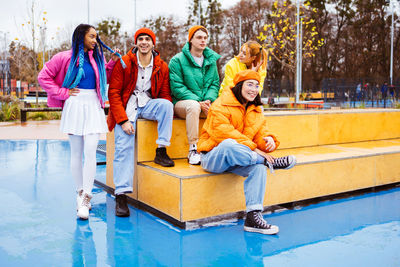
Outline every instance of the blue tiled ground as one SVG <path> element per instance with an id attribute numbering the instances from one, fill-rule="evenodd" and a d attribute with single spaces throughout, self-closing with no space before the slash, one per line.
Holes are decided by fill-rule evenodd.
<path id="1" fill-rule="evenodd" d="M 114 198 L 96 187 L 92 201 L 93 207 L 88 221 L 81 221 L 76 219 L 74 188 L 69 169 L 69 147 L 67 141 L 14 141 L 0 140 L 0 266 L 185 266 L 388 266 L 400 266 L 400 188 L 334 201 L 329 201 L 293 210 L 289 210 L 264 216 L 269 222 L 279 225 L 281 231 L 276 237 L 243 232 L 243 221 L 227 222 L 220 226 L 190 231 L 181 230 L 150 214 L 132 208 L 130 218 L 118 218 L 114 216 Z M 97 179 L 105 181 L 105 166 L 98 166 Z"/>

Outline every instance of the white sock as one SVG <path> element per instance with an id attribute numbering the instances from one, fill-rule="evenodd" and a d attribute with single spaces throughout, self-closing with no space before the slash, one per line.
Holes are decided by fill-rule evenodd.
<path id="1" fill-rule="evenodd" d="M 194 150 L 198 151 L 197 150 L 197 144 L 196 143 L 194 144 L 190 144 L 190 146 L 189 151 Z"/>

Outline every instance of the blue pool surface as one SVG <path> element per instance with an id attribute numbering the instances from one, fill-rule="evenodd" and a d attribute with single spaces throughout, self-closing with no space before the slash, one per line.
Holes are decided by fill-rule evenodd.
<path id="1" fill-rule="evenodd" d="M 88 222 L 76 219 L 74 184 L 69 172 L 69 146 L 67 141 L 39 140 L 20 141 L 0 140 L 0 266 L 206 266 L 400 266 L 400 188 L 396 187 L 389 190 L 320 203 L 265 215 L 267 221 L 280 226 L 280 234 L 272 236 L 243 232 L 243 220 L 225 222 L 221 225 L 194 230 L 182 230 L 148 213 L 132 208 L 130 218 L 119 218 L 114 215 L 115 202 L 113 197 L 99 188 L 94 188 L 93 207 Z M 97 179 L 105 182 L 105 165 L 97 167 Z M 98 161 L 104 160 L 100 154 Z"/>

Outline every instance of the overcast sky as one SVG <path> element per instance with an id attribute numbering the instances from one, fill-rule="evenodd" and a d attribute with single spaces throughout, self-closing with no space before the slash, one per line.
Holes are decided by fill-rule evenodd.
<path id="1" fill-rule="evenodd" d="M 70 39 L 73 29 L 80 23 L 88 23 L 88 14 L 87 10 L 88 4 L 88 0 L 35 0 L 38 6 L 37 10 L 46 12 L 48 35 L 55 38 L 50 45 L 54 45 L 61 40 Z M 25 41 L 28 37 L 27 27 L 21 26 L 29 20 L 28 13 L 28 4 L 32 0 L 0 0 L 1 13 L 0 14 L 0 49 L 4 50 L 4 32 L 7 32 L 7 41 L 8 43 L 16 38 L 20 40 Z M 122 29 L 129 32 L 133 32 L 134 24 L 134 4 L 135 0 L 89 0 L 90 9 L 90 24 L 95 24 L 101 20 L 110 17 L 119 18 L 122 24 Z M 136 0 L 136 6 L 137 22 L 138 26 L 142 20 L 151 16 L 166 15 L 174 15 L 184 20 L 187 16 L 187 8 L 190 0 Z M 231 7 L 240 0 L 220 0 L 223 8 Z"/>

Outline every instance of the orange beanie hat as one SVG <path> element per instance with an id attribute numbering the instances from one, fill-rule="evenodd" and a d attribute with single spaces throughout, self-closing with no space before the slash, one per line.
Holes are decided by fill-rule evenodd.
<path id="1" fill-rule="evenodd" d="M 146 35 L 150 36 L 153 42 L 154 46 L 156 45 L 156 37 L 154 33 L 154 32 L 147 28 L 142 28 L 137 30 L 134 36 L 135 44 L 137 43 L 137 38 L 141 35 Z"/>
<path id="2" fill-rule="evenodd" d="M 235 86 L 239 82 L 243 81 L 248 80 L 256 80 L 260 83 L 261 78 L 259 74 L 253 70 L 244 70 L 239 72 L 235 75 L 235 76 L 233 81 Z"/>
<path id="3" fill-rule="evenodd" d="M 204 29 L 207 33 L 208 36 L 208 32 L 207 30 L 204 26 L 198 25 L 196 25 L 194 26 L 189 29 L 188 37 L 188 41 L 190 41 L 197 30 L 202 29 Z"/>

